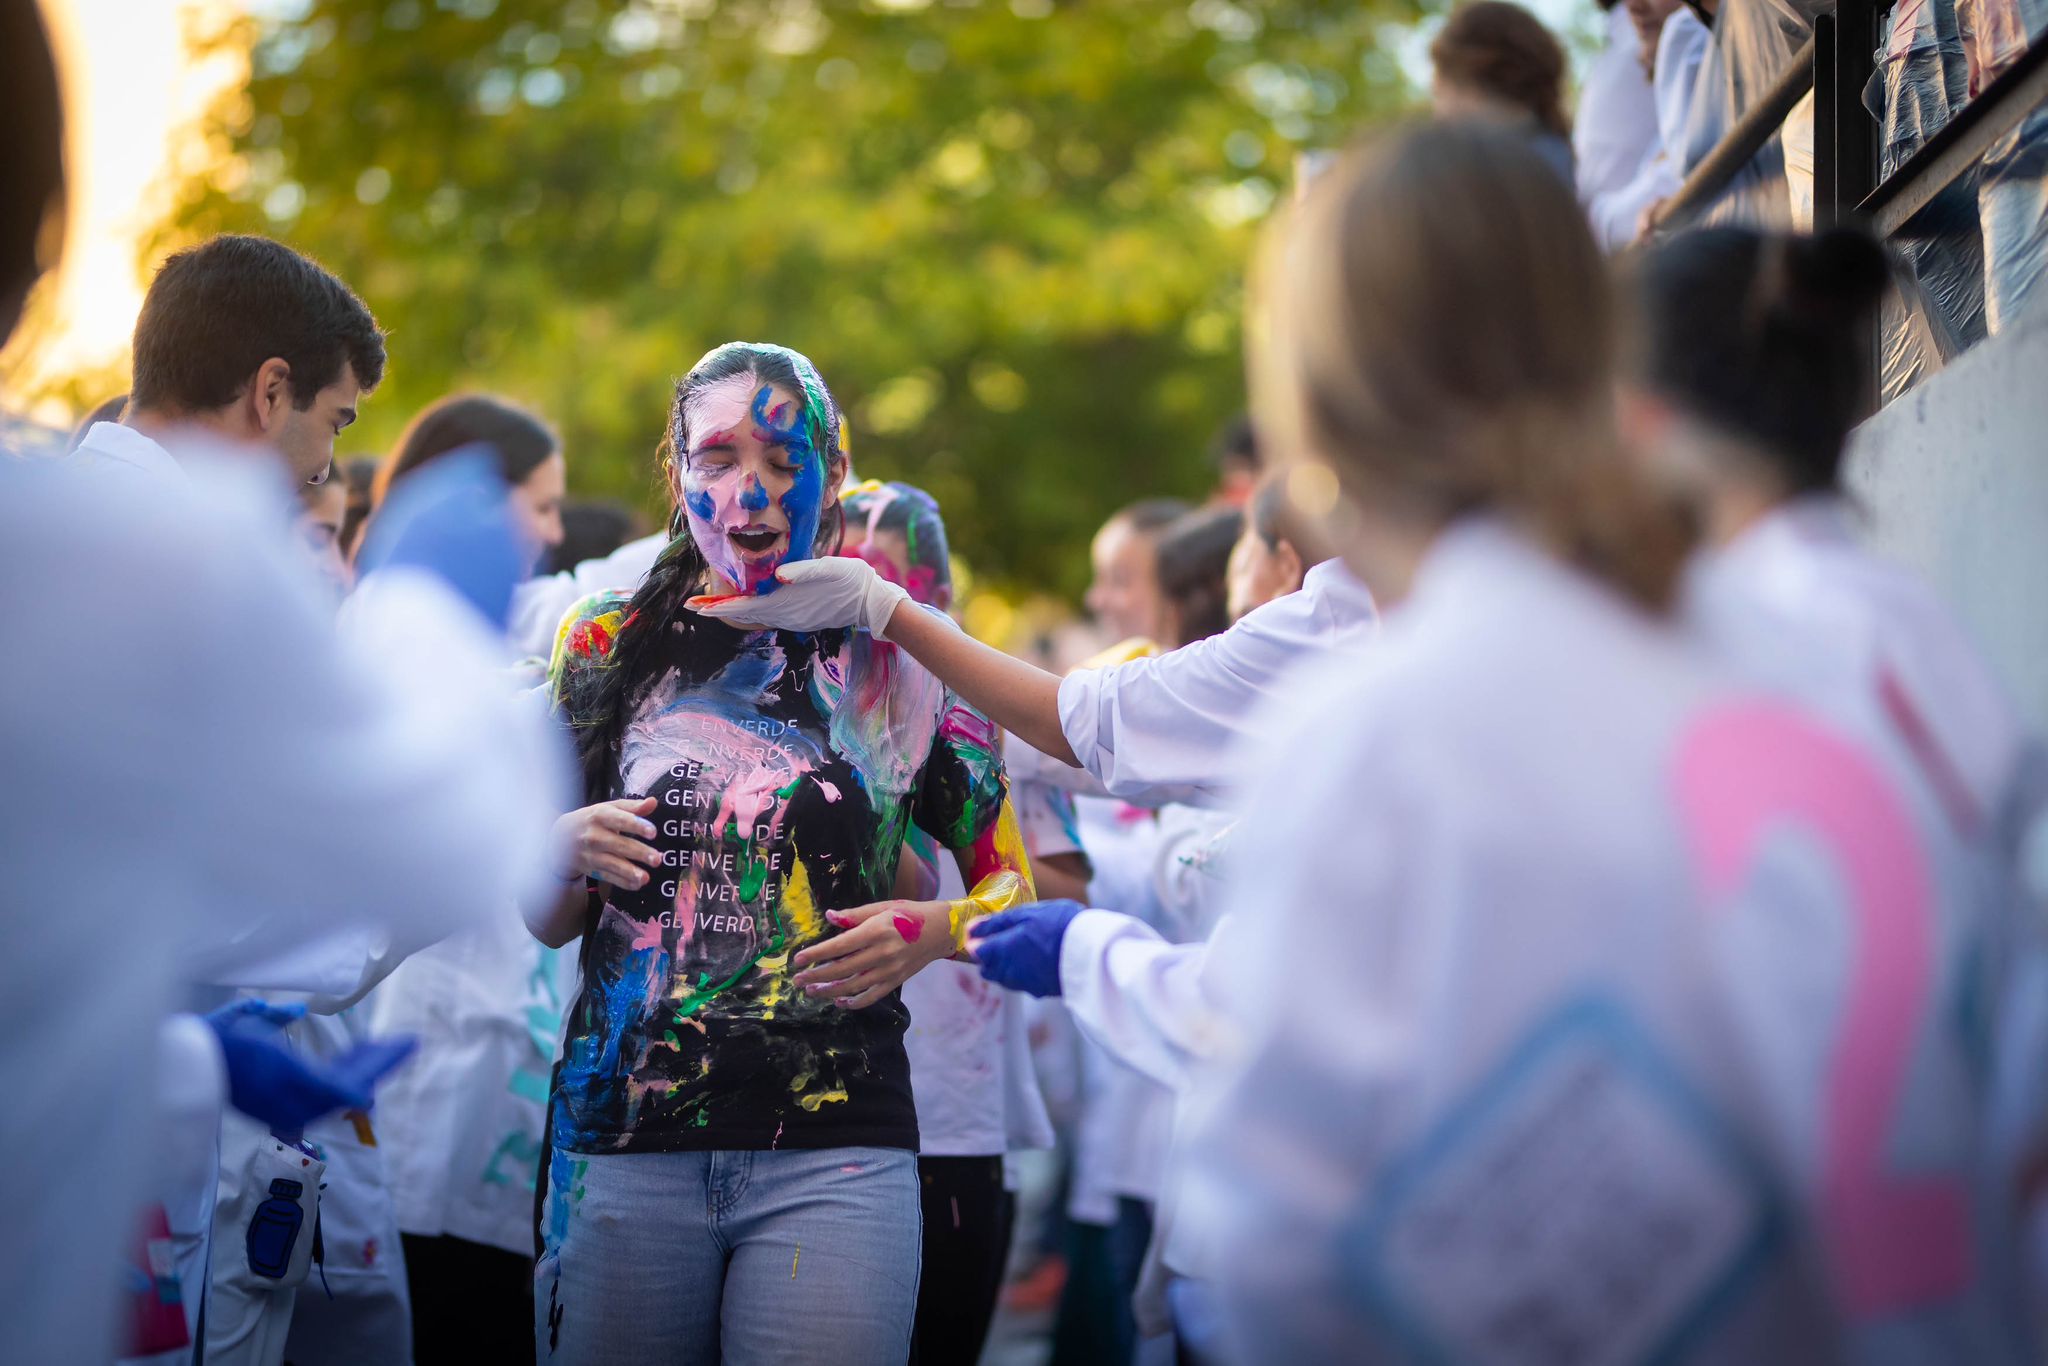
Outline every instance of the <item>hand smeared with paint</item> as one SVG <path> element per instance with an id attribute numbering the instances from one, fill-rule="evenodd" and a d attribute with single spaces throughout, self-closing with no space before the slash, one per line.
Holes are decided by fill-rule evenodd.
<path id="1" fill-rule="evenodd" d="M 262 1000 L 246 999 L 233 1002 L 203 1017 L 220 1041 L 228 1075 L 230 1103 L 283 1138 L 296 1139 L 308 1122 L 346 1109 L 368 1109 L 376 1083 L 413 1053 L 417 1040 L 408 1035 L 363 1043 L 334 1059 L 320 1062 L 295 1054 L 282 1039 L 282 1028 L 306 1013 L 303 1004 L 276 1005 Z"/>
<path id="2" fill-rule="evenodd" d="M 803 632 L 853 626 L 881 638 L 898 606 L 912 599 L 903 587 L 884 580 L 869 564 L 856 558 L 836 557 L 785 563 L 775 571 L 779 590 L 766 596 L 732 595 L 692 597 L 686 603 L 690 610 L 709 616 L 756 626 Z"/>
<path id="3" fill-rule="evenodd" d="M 1059 967 L 1062 946 L 1069 924 L 1084 907 L 1068 899 L 1033 903 L 991 915 L 972 923 L 970 947 L 985 979 L 1005 987 L 1041 997 L 1061 995 Z"/>
<path id="4" fill-rule="evenodd" d="M 914 902 L 891 900 L 844 911 L 827 911 L 825 919 L 843 932 L 798 952 L 793 961 L 799 972 L 793 981 L 812 997 L 830 996 L 847 1009 L 863 1009 L 880 1001 L 927 965 L 951 955 L 955 949 L 950 934 L 952 905 L 944 901 Z"/>

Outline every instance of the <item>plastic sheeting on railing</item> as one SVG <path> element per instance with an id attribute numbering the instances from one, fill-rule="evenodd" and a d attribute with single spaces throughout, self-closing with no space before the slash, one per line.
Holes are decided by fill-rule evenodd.
<path id="1" fill-rule="evenodd" d="M 1977 201 L 1982 237 L 1984 316 L 1987 331 L 1997 333 L 2025 310 L 2048 261 L 2048 108 L 2036 109 L 1987 152 L 1979 168 Z M 2048 28 L 2048 0 L 1956 0 L 1969 97 L 1976 98 Z"/>
<path id="2" fill-rule="evenodd" d="M 1832 2 L 1817 7 L 1812 0 L 1723 0 L 1714 19 L 1712 43 L 1701 69 L 1686 124 L 1684 161 L 1687 172 L 1700 163 L 1740 117 L 1774 83 L 1812 33 L 1814 13 L 1832 9 Z M 1782 139 L 1774 136 L 1729 183 L 1702 221 L 1784 226 L 1792 222 Z"/>
<path id="3" fill-rule="evenodd" d="M 1974 201 L 1967 194 L 1949 196 L 1926 212 L 1912 234 L 1895 241 L 1904 267 L 1911 271 L 1928 303 L 1941 312 L 1939 320 L 1915 316 L 1915 306 L 1902 292 L 1888 296 L 1880 318 L 1882 394 L 1886 402 L 1909 389 L 1944 363 L 1935 329 L 1947 328 L 1957 344 L 1967 345 L 1984 336 L 1984 257 Z M 1889 177 L 1968 100 L 1968 68 L 1955 0 L 1899 0 L 1881 24 L 1877 64 L 1865 102 L 1879 122 L 1879 176 Z"/>

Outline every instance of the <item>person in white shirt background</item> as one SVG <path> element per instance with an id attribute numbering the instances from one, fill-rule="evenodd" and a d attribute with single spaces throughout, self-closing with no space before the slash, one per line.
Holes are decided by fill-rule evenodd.
<path id="1" fill-rule="evenodd" d="M 1109 645 L 1130 641 L 1156 643 L 1169 635 L 1164 601 L 1158 580 L 1157 541 L 1166 528 L 1191 510 L 1187 504 L 1175 498 L 1149 498 L 1129 504 L 1107 518 L 1090 544 L 1091 581 L 1083 602 L 1093 620 L 1110 635 Z"/>
<path id="2" fill-rule="evenodd" d="M 1466 0 L 1455 8 L 1430 44 L 1432 108 L 1438 118 L 1482 120 L 1517 128 L 1567 183 L 1575 182 L 1572 117 L 1567 109 L 1568 66 L 1563 48 L 1551 31 L 1528 10 L 1507 0 Z"/>
<path id="3" fill-rule="evenodd" d="M 1860 335 L 1887 283 L 1889 269 L 1882 247 L 1857 229 L 1835 229 L 1814 237 L 1731 228 L 1703 229 L 1649 250 L 1630 273 L 1637 305 L 1623 409 L 1624 429 L 1659 481 L 1696 512 L 1705 542 L 1694 577 L 1696 614 L 1708 636 L 1741 652 L 1741 632 L 1794 627 L 1810 649 L 1780 655 L 1789 676 L 1843 678 L 1888 717 L 1959 828 L 2015 844 L 2039 747 L 1979 649 L 1930 587 L 1915 574 L 1862 548 L 1839 477 L 1850 430 L 1868 400 Z"/>
<path id="4" fill-rule="evenodd" d="M 1601 49 L 1584 67 L 1573 122 L 1573 144 L 1576 181 L 1581 204 L 1591 213 L 1600 198 L 1632 181 L 1640 165 L 1657 149 L 1656 113 L 1649 82 L 1652 45 L 1642 42 L 1628 4 L 1620 0 L 1600 0 L 1604 31 Z"/>
<path id="5" fill-rule="evenodd" d="M 1631 177 L 1586 203 L 1596 237 L 1608 250 L 1619 250 L 1644 238 L 1659 225 L 1665 200 L 1677 193 L 1690 167 L 1689 157 L 1699 140 L 1694 129 L 1696 90 L 1714 36 L 1700 13 L 1712 13 L 1712 4 L 1696 9 L 1682 0 L 1622 0 L 1637 33 L 1652 88 L 1655 134 Z"/>
<path id="6" fill-rule="evenodd" d="M 1983 869 L 1973 895 L 1955 895 L 1947 909 L 1955 936 L 1983 957 L 1974 1058 L 1987 1073 L 1995 1142 L 2028 1201 L 2023 1217 L 2036 1221 L 2044 1064 L 2039 848 L 2048 831 L 2048 757 L 1975 642 L 1925 580 L 1859 544 L 1856 512 L 1840 488 L 1848 430 L 1868 400 L 1866 333 L 1890 275 L 1883 248 L 1859 229 L 1839 228 L 1811 236 L 1714 227 L 1661 244 L 1637 260 L 1631 279 L 1636 324 L 1621 412 L 1624 427 L 1652 475 L 1694 511 L 1704 538 L 1687 582 L 1686 616 L 1700 638 L 1762 686 L 1791 693 L 1871 731 L 1894 752 L 1900 778 L 1924 791 L 1936 838 L 1958 843 Z"/>

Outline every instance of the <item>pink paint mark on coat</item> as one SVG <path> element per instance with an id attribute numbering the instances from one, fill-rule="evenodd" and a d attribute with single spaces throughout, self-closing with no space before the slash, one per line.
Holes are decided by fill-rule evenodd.
<path id="1" fill-rule="evenodd" d="M 1821 1221 L 1844 1298 L 1857 1315 L 1872 1317 L 1949 1300 L 1969 1286 L 1973 1275 L 1971 1218 L 1964 1192 L 1952 1175 L 1895 1173 L 1888 1154 L 1919 1032 L 1923 1028 L 1936 952 L 1929 875 L 1914 820 L 1882 773 L 1861 750 L 1794 710 L 1767 701 L 1719 708 L 1696 723 L 1682 740 L 1676 771 L 1678 802 L 1709 896 L 1738 889 L 1768 838 L 1789 828 L 1813 836 L 1828 850 L 1845 887 L 1853 933 L 1843 1016 L 1825 1078 L 1821 1140 Z"/>

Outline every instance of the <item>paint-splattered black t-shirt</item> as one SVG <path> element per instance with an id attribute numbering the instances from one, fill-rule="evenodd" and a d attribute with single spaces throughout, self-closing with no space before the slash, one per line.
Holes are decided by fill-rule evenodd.
<path id="1" fill-rule="evenodd" d="M 581 993 L 570 1014 L 555 1115 L 555 1143 L 567 1151 L 601 1152 L 878 1146 L 916 1148 L 918 1135 L 903 1038 L 908 1016 L 897 995 L 859 1012 L 808 997 L 792 984 L 794 952 L 836 932 L 823 915 L 888 898 L 909 822 L 966 848 L 997 818 L 1006 783 L 988 726 L 896 648 L 853 632 L 747 632 L 688 613 L 665 635 L 654 685 L 636 705 L 622 734 L 613 797 L 654 797 L 663 864 L 637 892 L 609 887 L 583 942 Z M 592 671 L 604 668 L 625 600 L 612 593 L 582 603 L 564 626 L 551 674 L 556 702 L 573 726 Z"/>

